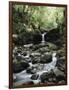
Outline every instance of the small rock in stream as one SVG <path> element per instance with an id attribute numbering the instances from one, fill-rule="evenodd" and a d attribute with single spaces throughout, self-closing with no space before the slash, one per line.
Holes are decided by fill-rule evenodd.
<path id="1" fill-rule="evenodd" d="M 26 72 L 31 74 L 35 74 L 36 72 L 36 68 L 33 68 L 31 67 L 27 69 Z"/>
<path id="2" fill-rule="evenodd" d="M 32 81 L 33 80 L 37 80 L 39 76 L 38 74 L 35 74 L 31 76 Z"/>

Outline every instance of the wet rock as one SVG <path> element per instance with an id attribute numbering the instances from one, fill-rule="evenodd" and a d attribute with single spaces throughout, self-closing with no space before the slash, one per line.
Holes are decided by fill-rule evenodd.
<path id="1" fill-rule="evenodd" d="M 27 69 L 29 66 L 29 64 L 27 62 L 23 61 L 21 62 L 19 62 L 13 63 L 13 71 L 14 73 L 18 73 L 22 71 L 23 70 Z"/>
<path id="2" fill-rule="evenodd" d="M 31 74 L 35 74 L 36 72 L 36 68 L 31 67 L 27 69 L 26 72 Z"/>
<path id="3" fill-rule="evenodd" d="M 37 80 L 39 76 L 38 74 L 35 74 L 31 76 L 32 81 L 33 80 Z"/>

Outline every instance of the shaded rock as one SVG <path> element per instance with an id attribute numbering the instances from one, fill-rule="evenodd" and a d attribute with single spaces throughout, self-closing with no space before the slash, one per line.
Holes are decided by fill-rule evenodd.
<path id="1" fill-rule="evenodd" d="M 58 68 L 60 70 L 64 72 L 65 68 L 65 57 L 62 57 L 58 58 L 56 65 Z"/>
<path id="2" fill-rule="evenodd" d="M 61 58 L 61 57 L 65 56 L 65 51 L 64 53 L 65 49 L 66 48 L 60 48 L 57 52 L 59 57 Z"/>
<path id="3" fill-rule="evenodd" d="M 51 82 L 57 81 L 56 80 L 55 74 L 51 71 L 52 72 L 47 73 L 47 72 L 42 74 L 40 77 L 42 83 Z"/>
<path id="4" fill-rule="evenodd" d="M 57 68 L 56 68 L 53 70 L 55 75 L 56 75 L 57 82 L 64 80 L 65 82 L 65 76 L 64 72 L 61 71 Z"/>
<path id="5" fill-rule="evenodd" d="M 36 64 L 36 63 L 40 62 L 40 57 L 33 57 L 32 60 L 32 64 Z"/>
<path id="6" fill-rule="evenodd" d="M 22 61 L 22 57 L 23 56 L 20 55 L 16 56 L 16 59 L 20 61 L 21 59 Z"/>
<path id="7" fill-rule="evenodd" d="M 37 33 L 33 35 L 33 43 L 35 44 L 39 44 L 41 42 L 42 38 L 41 34 Z"/>
<path id="8" fill-rule="evenodd" d="M 40 63 L 50 63 L 52 60 L 52 55 L 46 54 L 48 55 L 42 55 L 41 58 Z"/>
<path id="9" fill-rule="evenodd" d="M 31 76 L 32 81 L 33 80 L 37 80 L 39 76 L 38 74 L 35 74 Z"/>
<path id="10" fill-rule="evenodd" d="M 45 36 L 45 41 L 56 43 L 55 42 L 60 38 L 60 34 L 58 28 L 54 28 L 50 30 L 49 29 L 49 33 L 48 31 L 47 34 Z"/>
<path id="11" fill-rule="evenodd" d="M 23 84 L 24 85 L 33 85 L 34 84 L 33 81 L 29 81 Z"/>
<path id="12" fill-rule="evenodd" d="M 64 72 L 65 70 L 65 66 L 64 65 L 59 67 L 58 68 L 58 69 Z"/>
<path id="13" fill-rule="evenodd" d="M 44 82 L 48 81 L 48 73 L 43 73 L 40 77 L 42 83 L 46 83 Z"/>
<path id="14" fill-rule="evenodd" d="M 65 76 L 63 75 L 58 75 L 56 78 L 59 84 L 59 82 L 61 82 L 65 81 Z"/>
<path id="15" fill-rule="evenodd" d="M 18 73 L 22 71 L 23 70 L 27 69 L 29 66 L 29 64 L 27 62 L 23 61 L 21 62 L 19 62 L 13 63 L 13 71 L 14 73 Z"/>

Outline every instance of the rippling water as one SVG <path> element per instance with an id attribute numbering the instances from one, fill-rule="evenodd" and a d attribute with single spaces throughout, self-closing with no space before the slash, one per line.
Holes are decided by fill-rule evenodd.
<path id="1" fill-rule="evenodd" d="M 14 82 L 14 86 L 17 86 L 25 83 L 25 84 L 31 81 L 33 81 L 34 84 L 38 84 L 40 81 L 40 75 L 45 72 L 48 72 L 52 69 L 54 69 L 57 61 L 57 59 L 48 64 L 32 64 L 30 61 L 29 65 L 30 63 L 30 67 L 34 66 L 38 67 L 36 73 L 34 73 L 39 75 L 39 78 L 36 80 L 32 80 L 31 77 L 33 74 L 30 74 L 25 71 L 27 70 L 24 70 L 21 72 L 13 75 L 16 77 L 16 81 Z"/>

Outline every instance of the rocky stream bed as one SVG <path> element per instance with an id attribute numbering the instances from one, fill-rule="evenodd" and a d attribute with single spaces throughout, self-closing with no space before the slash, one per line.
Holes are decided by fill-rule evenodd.
<path id="1" fill-rule="evenodd" d="M 62 48 L 59 48 L 57 45 L 47 42 L 43 44 L 41 43 L 36 45 L 30 44 L 25 45 L 21 46 L 18 46 L 14 47 L 13 52 L 13 84 L 14 86 L 23 85 L 23 84 L 26 85 L 30 85 L 34 84 L 32 85 L 41 84 L 61 84 L 63 83 L 64 85 L 65 81 L 65 54 L 63 46 Z"/>

